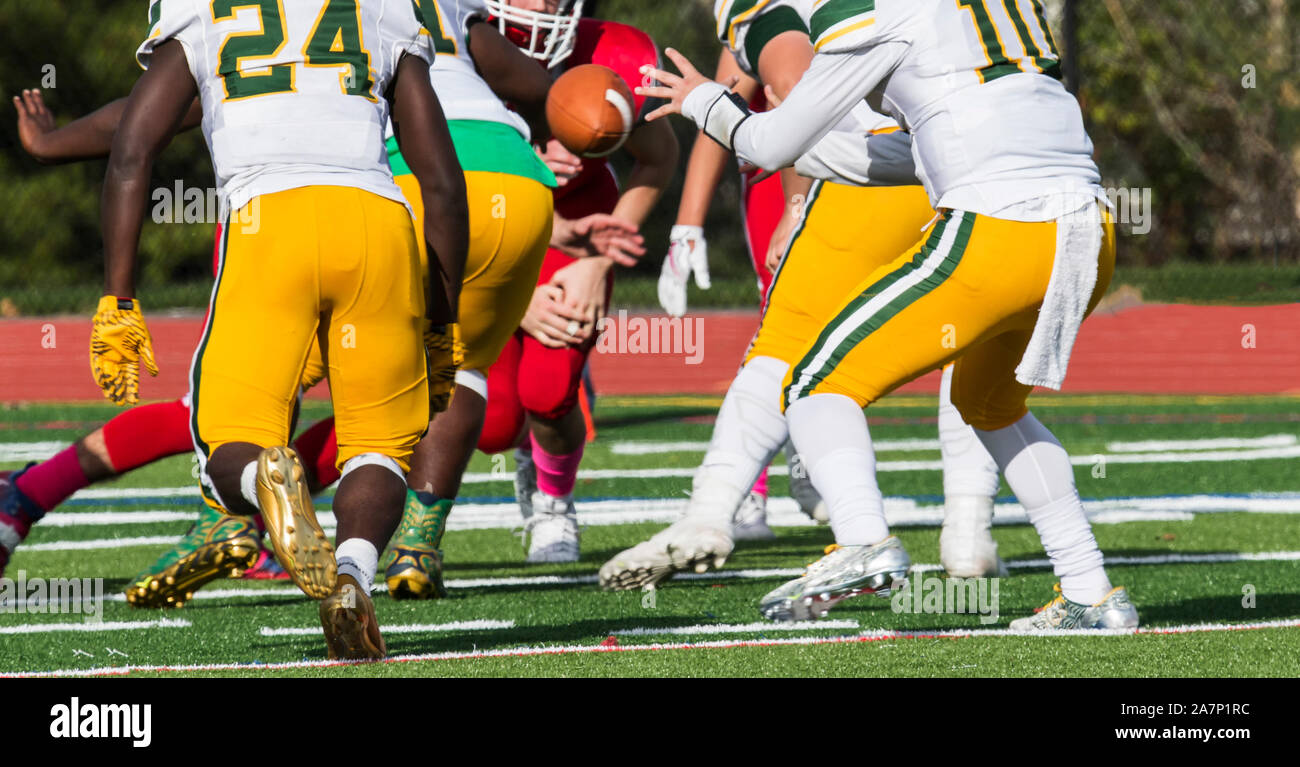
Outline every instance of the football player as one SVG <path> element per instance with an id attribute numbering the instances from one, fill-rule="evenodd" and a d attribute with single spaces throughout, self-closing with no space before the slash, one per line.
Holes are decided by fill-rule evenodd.
<path id="1" fill-rule="evenodd" d="M 782 378 L 782 404 L 793 441 L 828 506 L 837 543 L 802 576 L 764 596 L 759 609 L 772 620 L 794 620 L 820 615 L 841 599 L 864 593 L 886 594 L 906 574 L 911 560 L 886 523 L 864 408 L 908 380 L 955 360 L 952 400 L 994 459 L 1038 532 L 1060 583 L 1052 600 L 1035 615 L 1011 622 L 1012 630 L 1130 629 L 1139 617 L 1124 588 L 1112 586 L 1078 494 L 1069 458 L 1057 439 L 1029 412 L 1025 401 L 1035 385 L 1060 389 L 1080 323 L 1104 294 L 1114 267 L 1114 230 L 1078 104 L 1060 82 L 1060 58 L 1039 3 L 952 3 L 939 0 L 824 0 L 806 18 L 816 56 L 784 104 L 762 114 L 751 114 L 742 100 L 700 74 L 677 51 L 667 51 L 682 75 L 649 69 L 661 84 L 640 89 L 643 94 L 670 100 L 650 117 L 684 113 L 712 138 L 761 168 L 819 168 L 827 177 L 872 179 L 875 150 L 870 140 L 847 144 L 829 133 L 864 100 L 893 117 L 911 135 L 916 171 L 939 215 L 920 241 L 861 281 Z M 812 151 L 814 161 L 795 164 Z"/>
<path id="2" fill-rule="evenodd" d="M 731 156 L 715 142 L 697 139 L 690 154 L 677 215 L 657 286 L 660 305 L 672 316 L 683 316 L 687 308 L 687 284 L 693 272 L 700 289 L 710 288 L 707 243 L 703 227 L 709 208 Z M 783 194 L 782 187 L 798 178 L 789 170 L 760 179 L 761 171 L 753 169 L 741 174 L 741 209 L 748 253 L 755 273 L 760 299 L 760 312 L 765 304 L 773 273 L 767 266 L 770 251 L 776 247 L 774 233 L 791 196 Z M 775 537 L 766 521 L 768 478 L 765 466 L 735 513 L 731 536 L 736 540 L 757 540 Z M 733 53 L 725 46 L 719 58 L 715 81 L 736 83 L 734 90 L 747 100 L 752 111 L 767 109 L 762 83 L 742 69 Z M 790 44 L 789 24 L 772 24 L 772 15 L 765 13 L 752 21 L 765 27 L 762 48 L 769 50 L 768 61 L 781 61 L 782 67 L 769 66 L 767 77 L 784 76 L 787 60 L 781 49 Z M 801 470 L 789 473 L 790 492 L 803 512 L 819 522 L 826 522 L 825 506 Z M 780 82 L 775 89 L 778 93 L 787 93 L 797 75 L 789 82 Z M 798 462 L 787 441 L 787 462 L 794 467 Z M 787 8 L 776 16 L 795 13 Z"/>
<path id="3" fill-rule="evenodd" d="M 443 594 L 439 541 L 466 461 L 482 424 L 482 372 L 518 324 L 523 301 L 531 294 L 551 221 L 553 175 L 536 159 L 524 138 L 531 129 L 547 131 L 543 116 L 549 78 L 526 55 L 500 37 L 493 26 L 475 24 L 485 16 L 481 2 L 444 0 L 419 6 L 427 25 L 439 31 L 433 42 L 439 58 L 429 71 L 450 117 L 450 126 L 471 198 L 484 204 L 470 206 L 471 249 L 461 298 L 468 305 L 462 337 L 469 364 L 456 374 L 457 394 L 447 412 L 436 415 L 428 438 L 420 443 L 409 480 L 422 491 L 409 490 L 404 521 L 384 564 L 393 596 L 437 596 Z M 20 470 L 9 484 L 0 476 L 0 516 L 10 509 L 16 546 L 34 520 L 82 487 L 164 457 L 191 451 L 188 396 L 174 402 L 143 405 L 123 413 L 50 460 Z M 135 606 L 181 606 L 196 587 L 228 572 L 249 577 L 272 577 L 280 571 L 264 550 L 254 567 L 241 571 L 229 555 L 217 567 L 205 553 L 218 545 L 227 552 L 244 550 L 261 535 L 252 525 L 238 530 L 228 518 L 215 538 L 212 532 L 223 516 L 204 506 L 196 523 L 179 544 L 133 579 L 126 595 Z M 106 156 L 126 102 L 123 98 L 57 130 L 38 90 L 15 97 L 23 146 L 43 164 Z M 626 223 L 600 213 L 572 222 L 560 219 L 553 245 L 596 254 L 639 251 L 639 238 Z M 313 494 L 337 480 L 337 442 L 331 417 L 305 430 L 295 442 Z M 419 226 L 422 208 L 418 186 L 390 136 L 388 159 Z M 322 378 L 319 356 L 313 352 L 305 375 L 304 390 Z M 203 114 L 196 101 L 181 126 L 196 127 Z M 504 109 L 497 97 L 507 98 L 529 118 Z"/>
<path id="4" fill-rule="evenodd" d="M 897 156 L 892 181 L 907 182 L 896 186 L 861 186 L 807 180 L 786 169 L 784 182 L 794 195 L 773 237 L 772 268 L 780 277 L 766 293 L 763 319 L 741 371 L 724 401 L 709 449 L 696 476 L 686 517 L 646 542 L 614 556 L 601 570 L 603 585 L 609 589 L 651 586 L 678 571 L 715 566 L 725 559 L 746 526 L 754 526 L 742 491 L 787 439 L 788 429 L 778 405 L 782 377 L 838 306 L 846 285 L 852 286 L 907 247 L 935 215 L 923 190 L 914 177 L 908 144 Z M 1005 575 L 990 530 L 998 481 L 997 466 L 947 399 L 951 370 L 943 378 L 939 417 L 945 485 L 945 516 L 941 540 L 941 562 L 954 578 Z M 768 87 L 775 103 L 786 96 L 813 57 L 813 48 L 795 3 L 773 3 L 758 7 L 732 0 L 719 0 L 716 9 L 719 38 L 742 71 L 779 83 Z M 854 133 L 883 135 L 898 131 L 897 123 L 861 105 L 848 120 Z M 714 141 L 700 141 L 710 151 L 726 152 Z"/>
<path id="5" fill-rule="evenodd" d="M 155 372 L 148 334 L 134 292 L 134 265 L 152 165 L 197 97 L 226 215 L 218 272 L 205 329 L 191 369 L 191 424 L 205 501 L 230 515 L 262 514 L 278 559 L 304 593 L 320 602 L 320 618 L 331 658 L 379 658 L 386 652 L 369 595 L 378 559 L 401 518 L 410 458 L 440 401 L 429 379 L 455 365 L 453 332 L 468 241 L 465 185 L 439 103 L 429 83 L 430 41 L 406 0 L 332 2 L 323 10 L 315 0 L 287 0 L 278 7 L 214 3 L 210 14 L 180 0 L 160 0 L 151 7 L 152 29 L 136 56 L 147 70 L 129 96 L 110 157 L 103 195 L 106 289 L 92 325 L 91 360 L 96 382 L 116 402 L 134 401 L 141 362 Z M 340 483 L 332 505 L 338 520 L 337 557 L 316 519 L 301 462 L 288 446 L 293 411 L 310 352 L 319 343 L 336 410 Z M 420 180 L 424 207 L 440 214 L 425 217 L 422 234 L 431 254 L 429 268 L 422 271 L 409 211 L 387 165 L 382 138 L 391 105 L 408 164 Z"/>
<path id="6" fill-rule="evenodd" d="M 597 339 L 597 328 L 605 313 L 613 283 L 611 259 L 576 258 L 584 253 L 571 248 L 552 247 L 546 254 L 528 312 L 489 373 L 487 419 L 478 447 L 489 454 L 517 448 L 516 492 L 530 537 L 528 562 L 570 562 L 578 560 L 580 541 L 572 495 L 588 432 L 578 401 L 584 368 Z M 487 6 L 504 34 L 557 75 L 570 67 L 588 63 L 607 66 L 624 78 L 630 89 L 641 82 L 640 68 L 658 62 L 658 49 L 645 32 L 617 22 L 581 18 L 583 0 L 487 0 Z M 643 117 L 653 105 L 645 98 L 637 97 L 635 125 L 623 146 L 635 161 L 621 189 L 606 159 L 575 157 L 552 139 L 545 155 L 561 184 L 555 192 L 556 211 L 571 220 L 595 213 L 608 213 L 639 227 L 673 176 L 678 155 L 676 138 L 668 125 L 646 122 Z M 619 252 L 626 259 L 639 254 Z"/>

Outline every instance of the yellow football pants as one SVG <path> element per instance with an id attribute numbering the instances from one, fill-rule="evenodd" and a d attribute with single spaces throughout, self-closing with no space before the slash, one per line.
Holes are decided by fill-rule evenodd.
<path id="1" fill-rule="evenodd" d="M 465 173 L 469 214 L 470 243 L 460 301 L 459 320 L 461 339 L 466 351 L 464 369 L 486 371 L 496 360 L 521 321 L 532 297 L 551 235 L 553 219 L 553 194 L 549 188 L 539 182 L 511 174 L 471 171 Z M 397 176 L 396 181 L 415 213 L 417 239 L 422 265 L 428 262 L 423 235 L 423 209 L 419 186 L 413 174 Z"/>
<path id="2" fill-rule="evenodd" d="M 360 454 L 376 453 L 390 457 L 407 470 L 411 454 L 429 421 L 426 361 L 423 345 L 424 282 L 410 216 L 401 204 L 352 187 L 312 186 L 257 197 L 259 228 L 251 235 L 238 226 L 224 228 L 219 271 L 207 325 L 192 367 L 192 420 L 197 447 L 207 456 L 223 444 L 242 442 L 267 447 L 288 444 L 290 418 L 314 342 L 320 345 L 331 388 L 338 444 L 338 468 Z"/>
<path id="3" fill-rule="evenodd" d="M 802 222 L 793 233 L 787 251 L 773 279 L 761 324 L 745 360 L 758 356 L 774 357 L 792 366 L 798 362 L 809 340 L 817 336 L 846 298 L 850 289 L 915 242 L 935 214 L 922 187 L 858 187 L 817 181 L 811 187 Z"/>
<path id="4" fill-rule="evenodd" d="M 862 281 L 806 346 L 784 380 L 782 408 L 813 393 L 835 393 L 850 397 L 864 407 L 916 377 L 956 359 L 951 398 L 966 422 L 977 428 L 991 430 L 1007 427 L 1025 415 L 1027 398 L 1032 388 L 1016 381 L 1015 372 L 1031 336 L 1051 276 L 1057 249 L 1057 224 L 1008 221 L 960 211 L 947 211 L 921 241 Z M 1114 227 L 1105 212 L 1097 282 L 1087 310 L 1091 312 L 1104 294 L 1113 273 L 1115 254 Z"/>

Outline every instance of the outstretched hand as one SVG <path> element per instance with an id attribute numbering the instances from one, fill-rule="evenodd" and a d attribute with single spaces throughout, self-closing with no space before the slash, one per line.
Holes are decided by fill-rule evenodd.
<path id="1" fill-rule="evenodd" d="M 46 162 L 43 145 L 44 137 L 55 129 L 55 119 L 43 101 L 40 89 L 26 89 L 12 99 L 18 114 L 17 128 L 21 145 L 33 158 L 41 162 Z"/>
<path id="2" fill-rule="evenodd" d="M 646 75 L 657 81 L 660 85 L 639 87 L 635 90 L 638 95 L 664 99 L 666 103 L 648 114 L 646 119 L 650 121 L 673 114 L 682 114 L 682 104 L 691 91 L 700 85 L 713 81 L 699 72 L 685 57 L 673 48 L 667 48 L 664 52 L 682 74 L 678 75 L 646 65 L 640 69 L 642 75 Z"/>

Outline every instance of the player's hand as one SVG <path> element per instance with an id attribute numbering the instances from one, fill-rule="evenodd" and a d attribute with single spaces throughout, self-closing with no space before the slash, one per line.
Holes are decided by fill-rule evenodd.
<path id="1" fill-rule="evenodd" d="M 669 249 L 664 259 L 658 283 L 658 297 L 661 305 L 671 316 L 680 317 L 685 314 L 687 307 L 687 282 L 694 271 L 696 285 L 705 291 L 711 287 L 707 256 L 707 245 L 702 227 L 678 225 L 671 230 Z"/>
<path id="2" fill-rule="evenodd" d="M 545 151 L 538 153 L 540 157 L 556 176 L 557 182 L 560 186 L 564 186 L 581 173 L 583 166 L 582 159 L 568 150 L 556 139 L 552 138 L 548 141 Z"/>
<path id="3" fill-rule="evenodd" d="M 465 351 L 461 342 L 458 323 L 435 325 L 428 323 L 424 335 L 424 342 L 428 367 L 429 400 L 431 414 L 447 411 L 456 386 L 455 377 L 464 362 Z"/>
<path id="4" fill-rule="evenodd" d="M 788 248 L 790 239 L 794 230 L 802 219 L 804 204 L 801 198 L 797 198 L 797 202 L 793 200 L 788 202 L 778 223 L 770 239 L 765 259 L 765 266 L 769 272 L 775 273 Z"/>
<path id="5" fill-rule="evenodd" d="M 622 266 L 634 266 L 645 252 L 644 239 L 638 232 L 637 226 L 632 223 L 608 214 L 595 214 L 571 221 L 556 214 L 550 245 L 575 258 L 588 258 L 602 256 Z"/>
<path id="6" fill-rule="evenodd" d="M 582 329 L 582 314 L 564 303 L 564 290 L 556 284 L 537 285 L 532 300 L 519 326 L 529 335 L 548 348 L 561 348 L 581 345 L 584 339 L 579 334 Z"/>
<path id="7" fill-rule="evenodd" d="M 561 300 L 565 307 L 580 318 L 576 333 L 571 325 L 566 325 L 566 333 L 580 343 L 585 343 L 598 333 L 600 321 L 605 318 L 607 309 L 606 299 L 608 274 L 612 266 L 609 262 L 598 259 L 581 259 L 556 271 L 548 284 L 562 290 Z"/>
<path id="8" fill-rule="evenodd" d="M 655 86 L 643 86 L 636 88 L 636 94 L 644 96 L 664 99 L 667 103 L 647 115 L 646 119 L 650 121 L 673 114 L 682 114 L 682 104 L 691 91 L 700 85 L 713 82 L 701 73 L 681 54 L 673 48 L 666 48 L 665 53 L 682 74 L 678 75 L 646 65 L 641 68 L 641 74 L 651 77 L 660 84 Z"/>
<path id="9" fill-rule="evenodd" d="M 104 295 L 100 300 L 92 322 L 90 345 L 90 361 L 93 377 L 107 399 L 119 405 L 133 405 L 138 402 L 139 380 L 139 365 L 142 360 L 151 375 L 156 376 L 159 371 L 154 358 L 150 336 L 137 300 Z"/>
<path id="10" fill-rule="evenodd" d="M 38 162 L 47 162 L 44 143 L 46 135 L 55 130 L 55 122 L 53 116 L 44 103 L 39 89 L 25 89 L 17 96 L 12 97 L 18 116 L 17 128 L 21 146 Z"/>

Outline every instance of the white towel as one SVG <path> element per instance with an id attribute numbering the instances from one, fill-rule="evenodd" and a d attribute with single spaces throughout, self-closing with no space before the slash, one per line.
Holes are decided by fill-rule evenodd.
<path id="1" fill-rule="evenodd" d="M 1070 355 L 1097 281 L 1099 255 L 1103 234 L 1100 210 L 1094 199 L 1082 208 L 1057 220 L 1058 228 L 1056 252 L 1052 273 L 1032 336 L 1016 372 L 1016 379 L 1024 384 L 1059 390 L 1065 379 Z"/>

